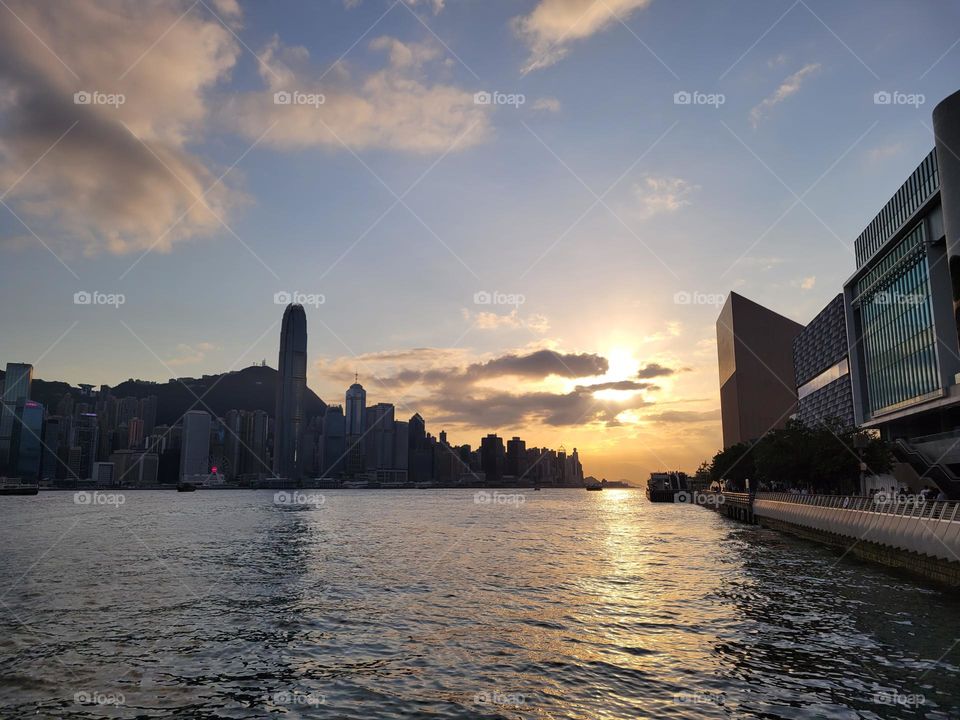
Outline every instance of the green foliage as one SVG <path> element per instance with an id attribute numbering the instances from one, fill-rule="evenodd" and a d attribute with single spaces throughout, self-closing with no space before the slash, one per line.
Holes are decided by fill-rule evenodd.
<path id="1" fill-rule="evenodd" d="M 856 493 L 859 487 L 861 455 L 868 474 L 879 474 L 889 471 L 891 464 L 891 454 L 888 444 L 872 431 L 845 428 L 834 418 L 816 426 L 808 427 L 798 421 L 789 421 L 785 428 L 771 431 L 753 443 L 741 443 L 722 450 L 715 455 L 709 466 L 711 480 L 731 480 L 740 485 L 746 478 L 771 485 L 775 483 L 786 487 L 809 488 L 816 493 Z"/>

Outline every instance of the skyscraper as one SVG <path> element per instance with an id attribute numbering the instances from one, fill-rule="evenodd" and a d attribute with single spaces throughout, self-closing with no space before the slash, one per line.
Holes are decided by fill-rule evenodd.
<path id="1" fill-rule="evenodd" d="M 189 481 L 191 477 L 199 475 L 204 476 L 209 473 L 209 461 L 211 418 L 208 412 L 192 410 L 184 414 L 182 431 L 180 465 L 180 481 Z"/>
<path id="2" fill-rule="evenodd" d="M 345 463 L 345 469 L 348 474 L 355 474 L 363 471 L 364 458 L 363 447 L 364 449 L 363 437 L 366 425 L 366 392 L 360 383 L 356 382 L 348 388 L 345 397 L 345 416 L 347 455 Z"/>
<path id="3" fill-rule="evenodd" d="M 278 365 L 273 467 L 275 475 L 295 480 L 301 477 L 301 444 L 304 421 L 303 405 L 306 388 L 307 354 L 307 331 L 306 314 L 301 304 L 289 304 L 284 312 L 282 324 Z"/>
<path id="4" fill-rule="evenodd" d="M 358 437 L 364 434 L 365 426 L 366 404 L 366 393 L 363 387 L 357 381 L 346 390 L 345 403 L 346 433 L 348 437 L 353 436 Z"/>
<path id="5" fill-rule="evenodd" d="M 8 363 L 6 367 L 2 399 L 0 403 L 0 473 L 6 470 L 16 473 L 16 467 L 17 459 L 12 452 L 12 447 L 17 421 L 17 413 L 30 398 L 33 368 L 31 364 L 15 363 Z"/>

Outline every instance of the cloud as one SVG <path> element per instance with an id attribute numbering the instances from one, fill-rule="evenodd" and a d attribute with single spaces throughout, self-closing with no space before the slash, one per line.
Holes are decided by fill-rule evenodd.
<path id="1" fill-rule="evenodd" d="M 532 109 L 536 111 L 543 111 L 555 113 L 559 112 L 561 109 L 561 104 L 559 100 L 553 97 L 543 97 L 537 99 L 532 105 Z"/>
<path id="2" fill-rule="evenodd" d="M 562 353 L 552 350 L 539 350 L 526 354 L 509 354 L 481 363 L 476 363 L 468 367 L 465 374 L 471 378 L 480 378 L 499 377 L 507 375 L 530 378 L 544 378 L 552 375 L 568 378 L 588 377 L 606 373 L 609 367 L 607 359 L 593 353 L 582 353 L 578 354 Z"/>
<path id="3" fill-rule="evenodd" d="M 713 422 L 720 419 L 720 409 L 700 412 L 696 411 L 688 411 L 670 410 L 658 413 L 643 416 L 643 420 L 659 423 L 676 424 L 688 424 L 708 422 Z"/>
<path id="4" fill-rule="evenodd" d="M 572 42 L 585 39 L 621 20 L 625 21 L 635 11 L 651 4 L 652 0 L 553 0 L 540 0 L 530 14 L 514 18 L 512 24 L 515 31 L 527 44 L 530 50 L 530 55 L 523 69 L 524 74 L 553 65 L 566 55 Z"/>
<path id="5" fill-rule="evenodd" d="M 195 345 L 182 344 L 178 344 L 176 348 L 178 355 L 164 360 L 167 365 L 173 367 L 197 364 L 203 361 L 209 352 L 218 348 L 214 345 L 206 342 L 202 342 Z"/>
<path id="6" fill-rule="evenodd" d="M 690 205 L 689 195 L 700 187 L 690 184 L 683 179 L 666 177 L 660 178 L 646 177 L 643 185 L 635 185 L 635 193 L 640 205 L 640 213 L 642 218 L 647 219 L 660 214 L 675 213 L 683 207 Z"/>
<path id="7" fill-rule="evenodd" d="M 542 314 L 532 314 L 525 316 L 520 315 L 519 310 L 515 308 L 510 313 L 503 315 L 486 311 L 481 311 L 474 314 L 467 309 L 463 309 L 464 320 L 473 321 L 476 328 L 483 330 L 512 329 L 525 328 L 537 333 L 546 333 L 550 327 L 548 319 Z"/>
<path id="8" fill-rule="evenodd" d="M 813 288 L 815 284 L 816 280 L 816 276 L 810 276 L 803 279 L 800 283 L 800 288 L 804 290 L 808 290 Z"/>
<path id="9" fill-rule="evenodd" d="M 640 383 L 630 380 L 622 380 L 620 381 L 615 381 L 599 383 L 588 385 L 580 385 L 575 388 L 579 392 L 583 392 L 588 391 L 593 392 L 610 390 L 623 391 L 656 390 L 660 387 L 651 383 Z"/>
<path id="10" fill-rule="evenodd" d="M 12 0 L 8 4 L 23 22 L 16 21 L 8 10 L 0 26 L 0 100 L 3 122 L 0 132 L 0 183 L 5 190 L 13 186 L 5 200 L 42 233 L 80 244 L 87 253 L 105 250 L 120 254 L 153 246 L 168 251 L 175 242 L 217 230 L 220 216 L 239 199 L 226 182 L 215 182 L 219 174 L 189 149 L 199 138 L 208 115 L 207 94 L 229 74 L 240 50 L 230 31 L 208 13 L 189 12 L 186 1 L 148 4 L 111 1 L 54 4 Z M 82 91 L 125 96 L 123 104 L 76 104 L 74 94 Z M 231 2 L 222 0 L 215 6 L 231 20 Z"/>
<path id="11" fill-rule="evenodd" d="M 873 162 L 884 160 L 901 154 L 904 148 L 902 142 L 893 142 L 870 149 L 867 154 L 868 158 Z"/>
<path id="12" fill-rule="evenodd" d="M 506 353 L 489 359 L 460 364 L 442 364 L 446 361 L 463 357 L 462 350 L 419 349 L 411 352 L 395 352 L 341 359 L 323 364 L 323 374 L 335 369 L 339 377 L 348 369 L 352 380 L 352 369 L 358 365 L 362 374 L 369 358 L 376 363 L 394 363 L 395 371 L 365 384 L 369 393 L 401 393 L 406 399 L 403 405 L 413 405 L 433 422 L 485 428 L 518 427 L 533 423 L 552 425 L 571 425 L 615 421 L 616 415 L 627 409 L 647 407 L 652 404 L 638 392 L 615 398 L 595 397 L 595 393 L 606 390 L 656 390 L 656 385 L 629 380 L 579 384 L 570 392 L 531 391 L 505 392 L 503 378 L 516 378 L 520 380 L 515 386 L 522 389 L 528 384 L 556 377 L 567 379 L 589 378 L 605 374 L 609 369 L 608 359 L 593 353 L 569 353 L 548 349 Z"/>
<path id="13" fill-rule="evenodd" d="M 760 122 L 770 109 L 798 92 L 806 79 L 820 70 L 822 66 L 818 63 L 813 63 L 805 66 L 784 80 L 773 94 L 763 100 L 750 111 L 750 120 L 753 127 L 757 128 Z"/>
<path id="14" fill-rule="evenodd" d="M 445 0 L 404 0 L 409 6 L 425 5 L 429 5 L 432 7 L 434 14 L 439 14 L 444 8 L 445 4 Z M 344 6 L 348 9 L 352 9 L 359 6 L 364 0 L 344 0 Z"/>
<path id="15" fill-rule="evenodd" d="M 384 67 L 364 75 L 355 74 L 345 63 L 337 64 L 333 70 L 323 74 L 310 66 L 307 48 L 284 46 L 275 36 L 260 53 L 260 75 L 267 88 L 237 95 L 226 102 L 220 115 L 224 123 L 252 141 L 273 123 L 277 124 L 262 143 L 285 150 L 319 147 L 359 150 L 374 148 L 432 154 L 463 150 L 482 142 L 490 133 L 490 107 L 475 104 L 473 91 L 427 78 L 431 71 L 446 68 L 444 50 L 437 42 L 405 43 L 392 37 L 379 37 L 370 42 L 367 49 L 388 59 Z M 299 93 L 316 98 L 313 102 L 277 104 L 275 93 Z"/>
<path id="16" fill-rule="evenodd" d="M 640 379 L 649 379 L 657 377 L 663 377 L 672 375 L 678 372 L 682 372 L 687 370 L 687 368 L 677 369 L 667 367 L 658 363 L 649 363 L 639 370 L 636 377 Z"/>

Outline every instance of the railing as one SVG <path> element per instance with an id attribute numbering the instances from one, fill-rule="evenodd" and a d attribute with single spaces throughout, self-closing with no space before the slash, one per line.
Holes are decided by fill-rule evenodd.
<path id="1" fill-rule="evenodd" d="M 889 496 L 875 497 L 820 495 L 800 495 L 788 493 L 758 493 L 755 499 L 783 502 L 845 510 L 871 512 L 905 517 L 955 521 L 960 510 L 960 503 L 949 501 L 930 501 L 914 496 Z"/>

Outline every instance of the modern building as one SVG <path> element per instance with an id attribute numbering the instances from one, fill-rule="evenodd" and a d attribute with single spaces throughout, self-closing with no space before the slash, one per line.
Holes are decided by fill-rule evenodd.
<path id="1" fill-rule="evenodd" d="M 285 308 L 282 323 L 279 354 L 275 420 L 273 469 L 275 475 L 292 480 L 299 480 L 301 476 L 301 444 L 304 425 L 304 404 L 306 389 L 307 355 L 307 323 L 304 308 L 298 304 L 290 304 Z"/>
<path id="2" fill-rule="evenodd" d="M 783 427 L 795 410 L 797 401 L 793 362 L 793 343 L 803 326 L 732 291 L 721 311 L 716 323 L 720 380 L 721 412 L 724 447 L 759 438 L 771 430 Z"/>
<path id="3" fill-rule="evenodd" d="M 340 406 L 328 406 L 323 420 L 323 434 L 321 455 L 319 461 L 322 476 L 327 478 L 338 476 L 344 471 L 345 463 L 346 444 L 345 431 L 346 425 L 343 410 Z"/>
<path id="4" fill-rule="evenodd" d="M 506 474 L 513 477 L 518 478 L 522 477 L 526 471 L 526 444 L 520 437 L 514 436 L 512 439 L 507 441 L 506 456 Z"/>
<path id="5" fill-rule="evenodd" d="M 116 469 L 113 462 L 95 462 L 93 466 L 91 478 L 96 485 L 106 487 L 110 487 L 116 485 Z"/>
<path id="6" fill-rule="evenodd" d="M 8 363 L 5 370 L 3 392 L 0 398 L 0 474 L 6 472 L 17 474 L 17 458 L 12 446 L 14 442 L 14 436 L 18 434 L 16 428 L 17 424 L 18 412 L 22 412 L 23 404 L 30 399 L 33 369 L 32 365 L 23 363 Z"/>
<path id="7" fill-rule="evenodd" d="M 116 484 L 125 487 L 138 487 L 151 486 L 157 484 L 158 478 L 159 457 L 156 453 L 133 450 L 122 450 L 114 453 L 110 456 L 110 461 L 115 467 Z"/>
<path id="8" fill-rule="evenodd" d="M 42 404 L 28 400 L 17 405 L 16 414 L 17 419 L 13 430 L 11 448 L 11 466 L 15 468 L 15 474 L 24 479 L 40 480 L 44 444 L 42 438 L 44 426 L 45 410 Z"/>
<path id="9" fill-rule="evenodd" d="M 180 481 L 191 481 L 199 477 L 204 478 L 209 475 L 210 469 L 209 464 L 210 446 L 211 417 L 208 412 L 192 410 L 183 415 L 180 462 Z"/>
<path id="10" fill-rule="evenodd" d="M 505 451 L 502 439 L 495 434 L 491 433 L 481 439 L 480 456 L 481 454 L 481 468 L 485 475 L 487 481 L 497 483 L 501 481 L 504 475 L 505 463 Z"/>
<path id="11" fill-rule="evenodd" d="M 76 425 L 73 430 L 73 436 L 68 454 L 69 477 L 74 480 L 89 480 L 92 476 L 93 464 L 96 460 L 99 443 L 99 428 L 96 413 L 83 413 L 78 416 Z"/>
<path id="12" fill-rule="evenodd" d="M 826 422 L 837 422 L 842 427 L 851 428 L 855 423 L 849 368 L 844 299 L 842 294 L 838 294 L 797 336 L 793 343 L 793 361 L 798 400 L 797 404 L 796 419 L 811 427 Z"/>
<path id="13" fill-rule="evenodd" d="M 345 459 L 345 471 L 349 474 L 356 474 L 362 472 L 364 468 L 364 436 L 366 428 L 366 392 L 355 377 L 355 383 L 348 388 L 345 395 L 345 414 L 347 455 Z"/>
<path id="14" fill-rule="evenodd" d="M 934 109 L 935 146 L 855 241 L 856 271 L 845 283 L 844 292 L 854 408 L 857 424 L 880 429 L 889 439 L 912 438 L 960 428 L 960 386 L 956 385 L 960 366 L 956 312 L 960 289 L 960 162 L 954 152 L 960 145 L 960 93 L 953 94 Z"/>

